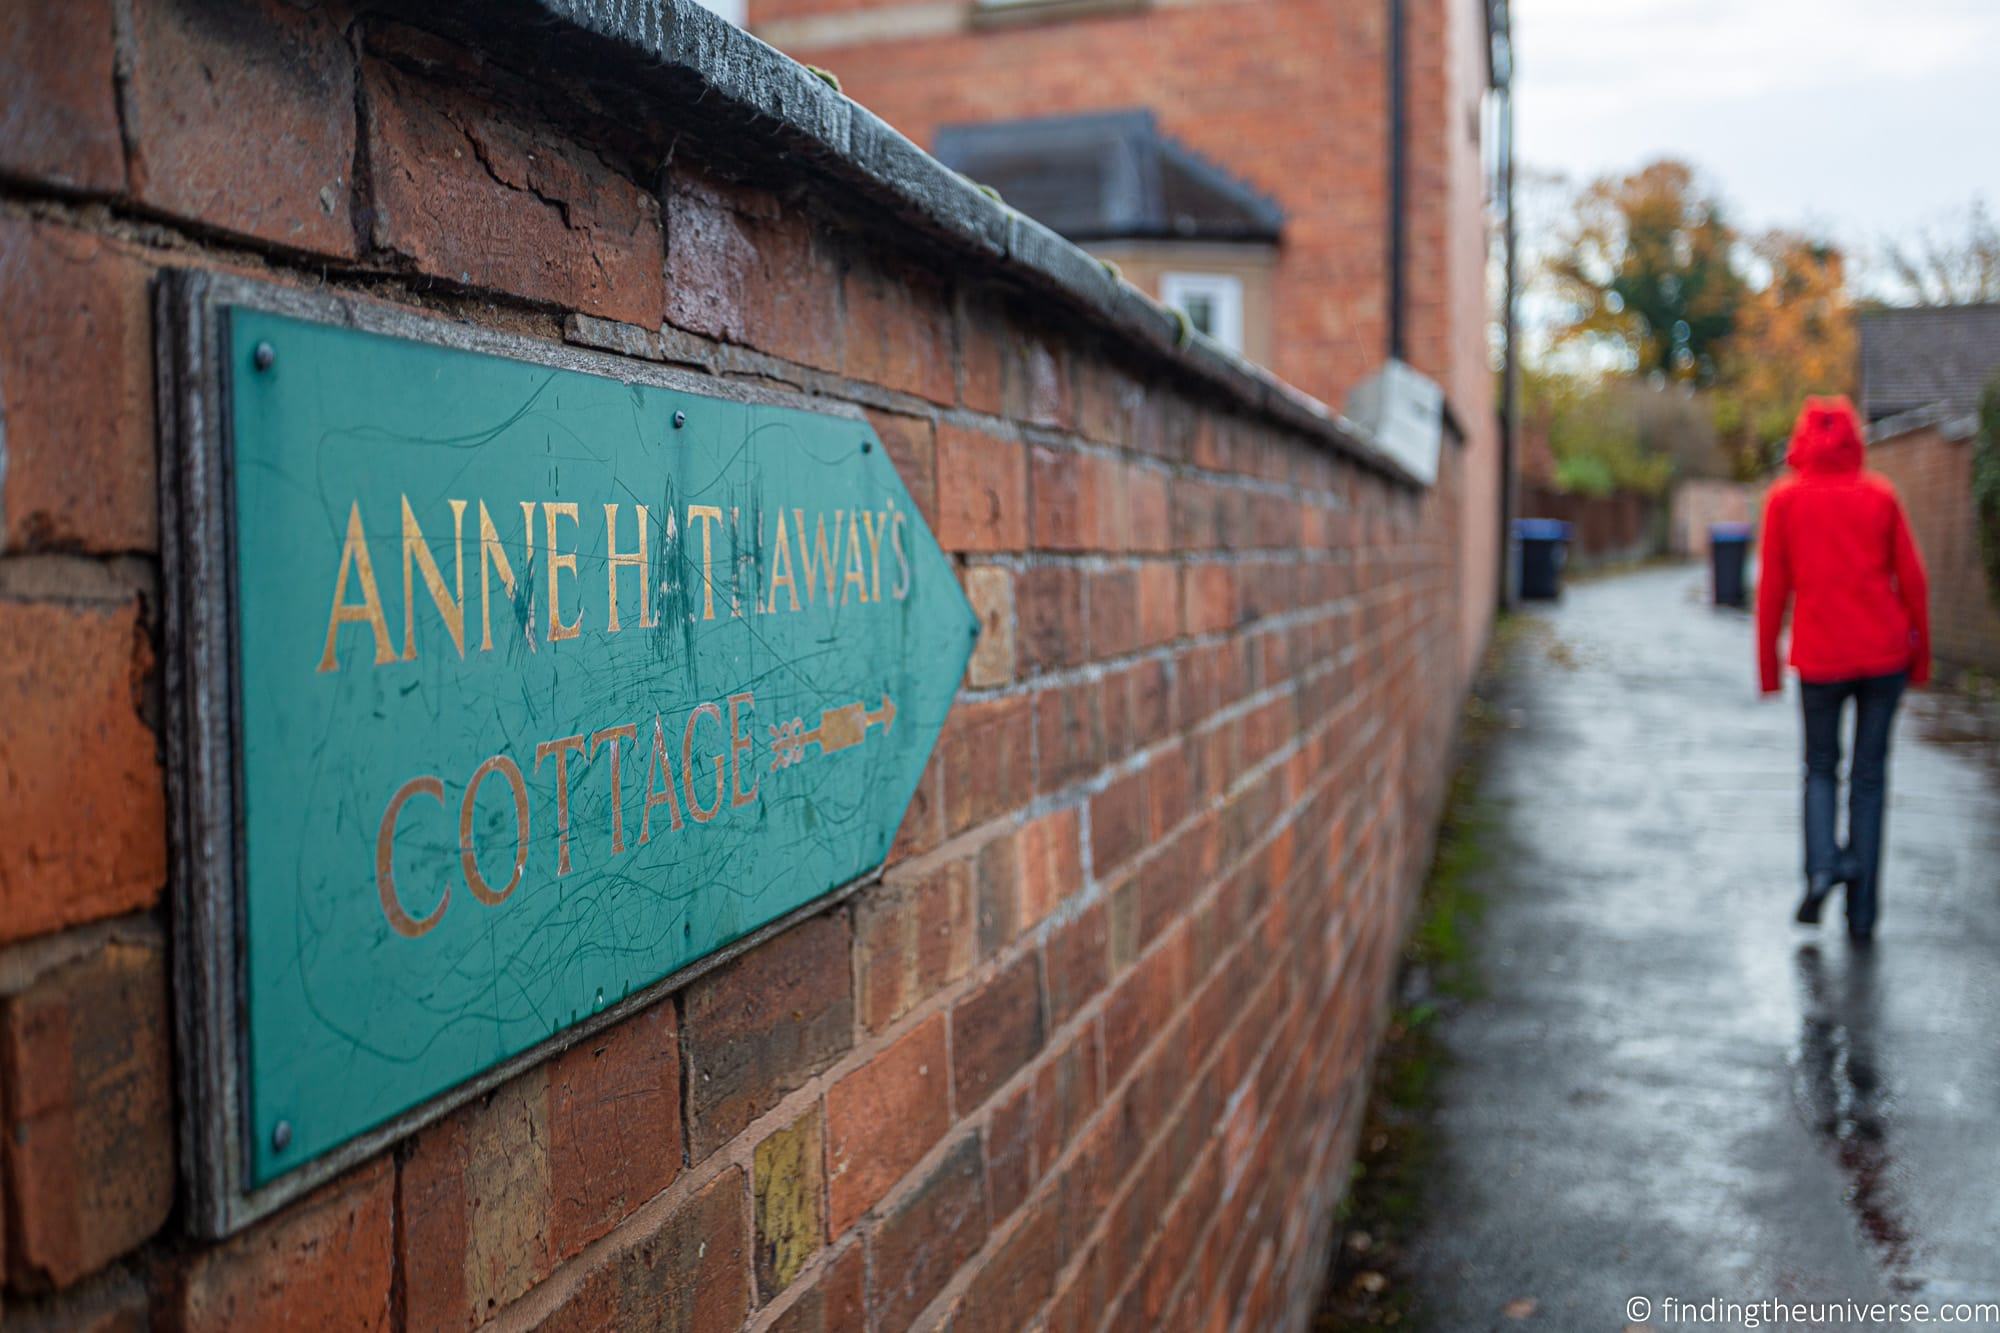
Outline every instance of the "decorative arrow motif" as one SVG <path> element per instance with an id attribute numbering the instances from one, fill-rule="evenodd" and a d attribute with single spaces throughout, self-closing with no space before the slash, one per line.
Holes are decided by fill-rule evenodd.
<path id="1" fill-rule="evenodd" d="M 891 729 L 896 713 L 893 701 L 885 691 L 878 709 L 871 712 L 859 701 L 823 710 L 818 725 L 810 730 L 805 729 L 802 717 L 770 728 L 774 771 L 799 763 L 806 758 L 805 747 L 816 742 L 822 755 L 861 744 L 871 726 L 879 725 L 884 734 Z"/>

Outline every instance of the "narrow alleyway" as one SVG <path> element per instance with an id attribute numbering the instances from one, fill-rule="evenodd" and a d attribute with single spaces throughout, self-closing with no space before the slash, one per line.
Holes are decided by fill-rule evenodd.
<path id="1" fill-rule="evenodd" d="M 1682 567 L 1574 585 L 1559 607 L 1532 612 L 1500 705 L 1510 713 L 1480 785 L 1500 839 L 1479 884 L 1489 903 L 1473 948 L 1484 993 L 1445 1022 L 1436 1166 L 1410 1262 L 1424 1328 L 1621 1329 L 1633 1297 L 1653 1303 L 1649 1326 L 1664 1329 L 1663 1298 L 2000 1300 L 2000 742 L 1974 728 L 1950 696 L 1913 693 L 1897 727 L 1880 936 L 1871 956 L 1849 950 L 1836 906 L 1816 931 L 1791 922 L 1799 882 L 1797 698 L 1760 702 L 1754 691 L 1749 618 L 1707 607 L 1703 577 Z"/>

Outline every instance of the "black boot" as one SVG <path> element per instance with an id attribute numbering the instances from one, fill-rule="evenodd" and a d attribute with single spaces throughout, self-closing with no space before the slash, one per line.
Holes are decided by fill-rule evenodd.
<path id="1" fill-rule="evenodd" d="M 1846 908 L 1848 935 L 1852 943 L 1864 946 L 1872 942 L 1877 913 L 1877 886 L 1874 875 L 1861 874 L 1850 884 L 1846 894 Z"/>
<path id="2" fill-rule="evenodd" d="M 1809 876 L 1807 888 L 1795 914 L 1795 920 L 1801 925 L 1819 925 L 1824 902 L 1839 882 L 1832 875 L 1822 873 Z"/>

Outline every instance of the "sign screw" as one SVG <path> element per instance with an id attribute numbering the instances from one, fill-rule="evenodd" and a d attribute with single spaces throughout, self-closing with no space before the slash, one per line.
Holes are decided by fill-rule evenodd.
<path id="1" fill-rule="evenodd" d="M 270 370 L 275 361 L 275 349 L 269 341 L 260 341 L 256 346 L 253 353 L 253 363 L 256 369 L 260 371 Z"/>
<path id="2" fill-rule="evenodd" d="M 864 454 L 868 453 L 872 451 L 872 441 L 864 439 L 861 445 L 861 449 Z"/>
<path id="3" fill-rule="evenodd" d="M 674 429 L 678 430 L 683 428 L 686 423 L 686 415 L 684 411 L 676 410 L 672 416 L 672 425 Z"/>
<path id="4" fill-rule="evenodd" d="M 293 1133 L 291 1123 L 287 1120 L 279 1120 L 272 1130 L 272 1147 L 279 1152 L 283 1152 L 288 1148 L 291 1142 Z"/>

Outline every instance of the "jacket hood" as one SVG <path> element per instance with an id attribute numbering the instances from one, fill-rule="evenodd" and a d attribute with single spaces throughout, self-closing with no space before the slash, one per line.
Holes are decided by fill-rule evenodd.
<path id="1" fill-rule="evenodd" d="M 1844 396 L 1808 398 L 1794 428 L 1786 458 L 1788 465 L 1802 473 L 1828 473 L 1857 472 L 1862 468 L 1864 448 L 1859 419 L 1849 399 Z"/>

